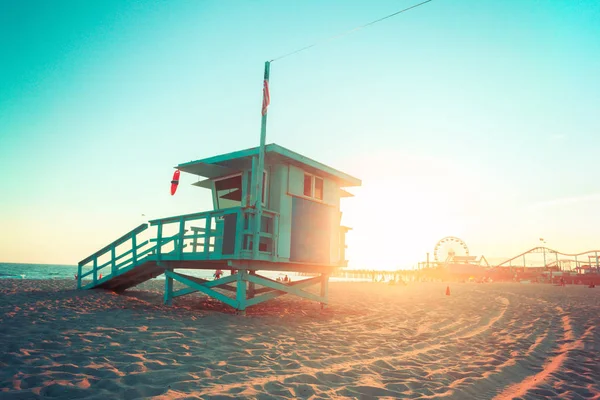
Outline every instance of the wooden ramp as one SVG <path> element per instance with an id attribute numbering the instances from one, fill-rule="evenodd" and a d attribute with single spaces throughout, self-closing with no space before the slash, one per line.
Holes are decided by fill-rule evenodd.
<path id="1" fill-rule="evenodd" d="M 139 264 L 120 270 L 118 274 L 114 275 L 111 274 L 97 281 L 95 285 L 93 283 L 85 289 L 92 289 L 96 288 L 109 290 L 117 292 L 122 292 L 125 290 L 138 285 L 146 281 L 159 276 L 164 273 L 164 268 L 161 267 L 154 261 L 145 260 Z"/>
<path id="2" fill-rule="evenodd" d="M 140 241 L 140 234 L 144 233 L 149 226 L 146 224 L 142 224 L 105 247 L 78 263 L 77 285 L 79 289 L 94 289 L 99 288 L 121 292 L 164 273 L 164 268 L 161 268 L 157 262 L 151 259 L 151 254 L 156 251 L 156 245 L 150 245 L 150 240 Z"/>

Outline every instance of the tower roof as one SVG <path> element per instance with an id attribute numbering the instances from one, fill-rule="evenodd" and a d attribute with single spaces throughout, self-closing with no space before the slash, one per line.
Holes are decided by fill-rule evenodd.
<path id="1" fill-rule="evenodd" d="M 249 149 L 241 150 L 185 163 L 179 164 L 176 168 L 182 171 L 211 179 L 233 174 L 240 172 L 251 167 L 253 157 L 259 155 L 259 147 L 254 147 Z M 328 177 L 338 182 L 341 187 L 357 186 L 361 186 L 361 180 L 321 163 L 285 148 L 276 144 L 269 144 L 265 146 L 265 164 L 281 162 L 297 166 L 310 173 Z"/>

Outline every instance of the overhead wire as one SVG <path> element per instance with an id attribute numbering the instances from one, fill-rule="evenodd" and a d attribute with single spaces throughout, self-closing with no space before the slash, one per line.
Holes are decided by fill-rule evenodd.
<path id="1" fill-rule="evenodd" d="M 423 5 L 434 0 L 427 0 L 383 17 L 360 26 L 354 28 L 350 30 L 318 41 L 314 43 L 291 52 L 275 58 L 269 61 L 272 62 L 277 61 L 290 56 L 301 52 L 321 44 L 337 39 L 355 32 L 375 24 L 392 17 Z"/>

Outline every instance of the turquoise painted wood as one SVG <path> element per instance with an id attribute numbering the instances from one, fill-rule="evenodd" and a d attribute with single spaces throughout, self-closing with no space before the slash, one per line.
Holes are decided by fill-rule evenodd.
<path id="1" fill-rule="evenodd" d="M 169 272 L 173 272 L 172 269 L 169 269 L 165 270 L 165 285 L 164 300 L 164 304 L 169 305 L 173 304 L 172 303 L 173 293 L 173 280 L 172 276 L 170 276 Z"/>
<path id="2" fill-rule="evenodd" d="M 247 307 L 254 305 L 279 297 L 286 294 L 294 294 L 296 293 L 291 293 L 287 290 L 270 290 L 265 294 L 252 298 L 247 301 Z M 321 283 L 321 277 L 317 277 L 289 283 L 287 286 L 298 290 Z M 266 287 L 269 289 L 273 289 L 272 287 Z M 263 279 L 268 280 L 264 276 Z M 325 299 L 319 299 L 322 300 L 327 300 Z"/>
<path id="3" fill-rule="evenodd" d="M 248 281 L 273 289 L 284 292 L 288 294 L 292 294 L 301 297 L 311 300 L 319 302 L 327 302 L 327 300 L 322 297 L 316 295 L 302 290 L 295 285 L 289 285 L 271 280 L 257 275 L 249 275 L 247 278 Z"/>
<path id="4" fill-rule="evenodd" d="M 234 299 L 232 299 L 219 292 L 207 287 L 203 284 L 194 281 L 180 274 L 179 274 L 169 270 L 165 271 L 166 276 L 178 281 L 190 287 L 224 303 L 229 305 L 234 308 L 238 309 L 238 302 Z"/>
<path id="5" fill-rule="evenodd" d="M 285 294 L 297 296 L 319 302 L 324 306 L 328 301 L 328 276 L 336 268 L 347 265 L 345 236 L 350 228 L 341 226 L 340 198 L 344 197 L 342 187 L 361 185 L 361 180 L 275 144 L 266 144 L 266 112 L 262 117 L 260 147 L 212 157 L 178 165 L 179 170 L 207 178 L 194 185 L 212 189 L 214 210 L 156 219 L 137 227 L 83 260 L 78 264 L 77 287 L 81 289 L 104 288 L 119 292 L 165 273 L 164 303 L 171 304 L 174 298 L 198 292 L 203 293 L 243 312 L 246 308 Z M 258 274 L 257 270 L 286 271 L 300 271 L 318 273 L 318 277 L 291 283 L 276 282 Z M 217 280 L 209 281 L 182 274 L 183 269 L 217 269 L 230 270 L 232 274 Z M 319 295 L 304 291 L 305 287 L 321 284 Z M 265 80 L 269 80 L 269 62 L 265 66 Z M 175 291 L 174 280 L 186 286 Z"/>
<path id="6" fill-rule="evenodd" d="M 171 284 L 166 283 L 165 298 L 165 304 L 170 304 L 172 298 L 196 292 L 201 292 L 234 308 L 243 313 L 247 308 L 286 294 L 294 295 L 325 304 L 328 302 L 326 285 L 328 281 L 328 275 L 324 274 L 320 276 L 289 283 L 281 283 L 245 270 L 240 270 L 235 274 L 212 281 L 189 276 L 167 269 L 165 272 L 167 280 L 176 280 L 188 287 L 173 293 Z M 307 287 L 321 284 L 321 297 L 301 289 Z M 251 295 L 247 289 L 250 284 L 264 286 L 255 292 L 258 296 Z M 225 289 L 235 294 L 234 299 L 214 289 Z M 235 282 L 237 286 L 234 288 L 228 285 Z"/>
<path id="7" fill-rule="evenodd" d="M 246 307 L 247 297 L 246 289 L 247 290 L 246 282 L 248 275 L 247 270 L 240 270 L 237 274 L 237 287 L 236 296 L 237 310 L 241 311 L 245 311 Z"/>
<path id="8" fill-rule="evenodd" d="M 191 288 L 184 288 L 173 292 L 172 296 L 173 298 L 182 296 L 198 292 L 198 290 Z"/>
<path id="9" fill-rule="evenodd" d="M 347 186 L 359 186 L 362 184 L 361 180 L 317 161 L 276 144 L 272 143 L 265 146 L 266 155 L 270 153 L 280 155 L 291 162 L 306 165 L 312 170 L 322 171 L 326 174 L 341 180 Z M 259 151 L 259 147 L 256 147 L 247 149 L 202 159 L 180 164 L 176 167 L 185 172 L 191 171 L 194 166 L 198 164 L 202 166 L 208 166 L 216 164 L 225 165 L 230 161 L 246 158 L 250 159 L 254 156 L 258 156 Z M 227 173 L 233 173 L 236 171 L 230 169 Z"/>

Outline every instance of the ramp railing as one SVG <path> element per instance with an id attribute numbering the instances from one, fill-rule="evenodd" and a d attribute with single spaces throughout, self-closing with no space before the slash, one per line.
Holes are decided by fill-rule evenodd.
<path id="1" fill-rule="evenodd" d="M 103 248 L 78 263 L 77 286 L 80 289 L 83 285 L 82 280 L 91 275 L 91 282 L 84 286 L 96 286 L 101 281 L 109 278 L 118 274 L 121 269 L 137 264 L 153 251 L 153 247 L 149 246 L 149 240 L 141 241 L 139 235 L 148 228 L 148 224 L 145 223 L 140 225 Z"/>

